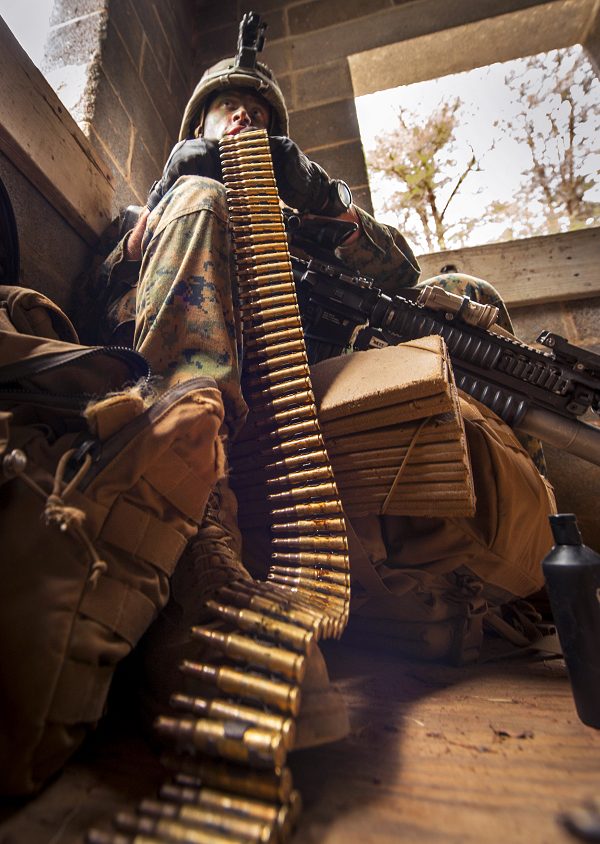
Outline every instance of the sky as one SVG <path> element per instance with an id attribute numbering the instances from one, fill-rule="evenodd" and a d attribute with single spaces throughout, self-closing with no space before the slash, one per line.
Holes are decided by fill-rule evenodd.
<path id="1" fill-rule="evenodd" d="M 456 135 L 458 150 L 455 173 L 462 172 L 474 151 L 483 171 L 470 173 L 452 204 L 453 218 L 470 215 L 480 217 L 488 204 L 495 200 L 510 200 L 518 189 L 522 171 L 528 167 L 530 159 L 526 146 L 508 137 L 498 137 L 493 125 L 498 118 L 509 118 L 519 109 L 503 79 L 510 69 L 522 66 L 524 60 L 518 59 L 436 79 L 388 90 L 357 98 L 356 103 L 363 146 L 367 149 L 372 146 L 376 136 L 395 124 L 397 111 L 400 107 L 425 118 L 442 100 L 453 100 L 458 93 L 465 104 L 462 112 L 463 118 Z M 371 190 L 376 218 L 384 222 L 398 224 L 394 213 L 384 211 L 382 207 L 385 196 L 394 190 L 394 179 L 383 180 L 370 175 Z M 501 237 L 505 224 L 483 224 L 471 235 L 468 245 L 476 245 L 495 241 Z M 600 200 L 600 184 L 586 198 Z M 424 239 L 415 246 L 422 252 L 428 251 Z M 594 96 L 599 97 L 597 85 Z M 599 166 L 600 156 L 594 166 Z"/>
<path id="2" fill-rule="evenodd" d="M 43 49 L 49 26 L 49 18 L 55 0 L 0 0 L 0 14 L 35 64 L 39 67 L 43 57 Z"/>

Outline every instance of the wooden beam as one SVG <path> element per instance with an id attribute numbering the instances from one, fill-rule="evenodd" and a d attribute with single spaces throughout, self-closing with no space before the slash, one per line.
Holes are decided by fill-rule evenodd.
<path id="1" fill-rule="evenodd" d="M 421 280 L 436 275 L 444 265 L 453 264 L 462 272 L 485 279 L 495 286 L 509 305 L 517 306 L 583 299 L 600 295 L 600 226 L 577 231 L 423 255 L 417 258 L 422 268 Z"/>
<path id="2" fill-rule="evenodd" d="M 91 146 L 85 136 L 52 89 L 21 47 L 4 21 L 0 18 L 0 143 L 0 149 L 25 176 L 87 242 L 93 244 L 111 220 L 111 205 L 114 192 L 109 169 Z"/>

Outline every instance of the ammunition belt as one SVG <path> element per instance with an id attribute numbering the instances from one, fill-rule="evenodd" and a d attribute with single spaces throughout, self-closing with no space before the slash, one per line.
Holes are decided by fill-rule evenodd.
<path id="1" fill-rule="evenodd" d="M 262 432 L 262 442 L 269 455 L 267 463 L 272 540 L 272 562 L 267 582 L 236 581 L 221 589 L 207 605 L 218 624 L 193 628 L 192 635 L 211 646 L 217 661 L 184 662 L 182 670 L 212 686 L 215 695 L 203 698 L 177 694 L 171 702 L 177 714 L 159 719 L 158 732 L 175 739 L 175 752 L 164 760 L 175 775 L 161 790 L 159 800 L 142 800 L 137 814 L 121 813 L 114 822 L 121 833 L 117 837 L 94 831 L 88 837 L 90 844 L 154 844 L 158 842 L 285 842 L 299 813 L 300 800 L 285 761 L 294 740 L 294 719 L 300 710 L 300 688 L 312 643 L 324 636 L 340 636 L 347 622 L 350 593 L 348 549 L 342 507 L 317 418 L 288 247 L 267 136 L 265 131 L 251 131 L 220 141 L 221 159 L 234 245 L 246 357 L 245 376 L 249 404 Z"/>

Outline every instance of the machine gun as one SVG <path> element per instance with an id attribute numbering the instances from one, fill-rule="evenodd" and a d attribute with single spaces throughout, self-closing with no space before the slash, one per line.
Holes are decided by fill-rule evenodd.
<path id="1" fill-rule="evenodd" d="M 542 332 L 537 341 L 549 350 L 540 350 L 523 343 L 493 323 L 495 310 L 431 286 L 422 290 L 407 290 L 405 295 L 388 296 L 375 286 L 372 280 L 358 275 L 341 265 L 314 258 L 306 261 L 293 257 L 292 264 L 300 305 L 310 363 L 351 350 L 363 350 L 391 345 L 433 334 L 442 335 L 447 345 L 458 386 L 491 409 L 514 429 L 533 435 L 558 448 L 600 465 L 600 429 L 579 420 L 588 411 L 600 414 L 600 356 L 573 345 L 562 337 L 549 331 Z"/>

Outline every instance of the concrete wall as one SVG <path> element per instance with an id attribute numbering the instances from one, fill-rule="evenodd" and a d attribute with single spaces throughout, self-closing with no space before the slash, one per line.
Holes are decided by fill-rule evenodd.
<path id="1" fill-rule="evenodd" d="M 75 65 L 87 60 L 87 86 L 76 108 L 76 115 L 83 130 L 103 155 L 110 166 L 115 190 L 113 211 L 127 204 L 144 202 L 151 184 L 160 174 L 169 151 L 177 137 L 181 114 L 188 96 L 192 46 L 193 6 L 191 0 L 74 0 L 57 0 L 52 19 L 53 27 L 47 47 L 46 68 Z"/>
<path id="2" fill-rule="evenodd" d="M 85 264 L 89 249 L 88 245 L 41 194 L 4 155 L 0 153 L 0 177 L 8 192 L 15 215 L 19 239 L 21 272 L 20 283 L 24 286 L 39 290 L 51 298 L 67 311 L 71 311 L 73 286 L 70 282 L 76 278 Z M 15 278 L 14 283 L 20 282 Z"/>

